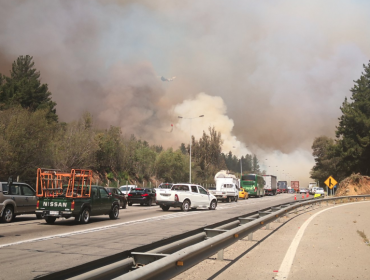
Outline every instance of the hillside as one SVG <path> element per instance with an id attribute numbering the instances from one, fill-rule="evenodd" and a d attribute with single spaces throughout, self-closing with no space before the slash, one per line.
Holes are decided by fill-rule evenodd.
<path id="1" fill-rule="evenodd" d="M 357 174 L 353 174 L 340 182 L 336 193 L 335 196 L 342 196 L 359 195 L 370 194 L 370 177 L 361 175 L 359 173 Z"/>

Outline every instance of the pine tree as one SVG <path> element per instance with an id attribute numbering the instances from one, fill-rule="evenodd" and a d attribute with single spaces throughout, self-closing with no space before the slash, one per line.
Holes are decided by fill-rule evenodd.
<path id="1" fill-rule="evenodd" d="M 347 175 L 349 175 L 354 172 L 359 172 L 365 175 L 369 175 L 370 173 L 368 162 L 370 158 L 370 61 L 369 64 L 364 66 L 364 71 L 359 79 L 355 81 L 355 85 L 351 90 L 352 94 L 351 101 L 345 100 L 340 108 L 343 114 L 339 119 L 339 124 L 336 133 L 338 147 L 342 160 L 340 164 L 340 171 Z"/>
<path id="2" fill-rule="evenodd" d="M 47 118 L 51 120 L 57 121 L 56 108 L 55 110 L 56 103 L 51 100 L 51 94 L 48 90 L 48 84 L 41 84 L 40 79 L 40 73 L 34 67 L 33 57 L 27 55 L 25 56 L 19 56 L 16 61 L 13 62 L 11 71 L 10 72 L 10 77 L 5 77 L 5 84 L 0 85 L 0 106 L 2 103 L 2 108 L 8 108 L 14 105 L 20 105 L 24 108 L 26 108 L 33 112 L 40 109 L 48 109 L 49 111 Z M 0 78 L 0 82 L 4 79 Z"/>

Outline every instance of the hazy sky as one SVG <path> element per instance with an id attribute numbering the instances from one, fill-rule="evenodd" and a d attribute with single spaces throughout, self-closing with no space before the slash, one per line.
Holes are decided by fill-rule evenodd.
<path id="1" fill-rule="evenodd" d="M 256 154 L 267 173 L 277 174 L 282 179 L 300 180 L 305 187 L 309 181 L 309 171 L 314 163 L 311 154 L 311 146 L 314 138 L 321 135 L 333 136 L 341 112 L 339 108 L 353 85 L 353 80 L 360 77 L 363 67 L 370 60 L 370 1 L 315 0 L 287 1 L 227 1 L 213 0 L 191 1 L 160 0 L 136 1 L 56 1 L 48 0 L 16 1 L 0 0 L 0 73 L 8 75 L 11 63 L 20 55 L 33 55 L 36 68 L 41 71 L 42 82 L 48 84 L 53 98 L 57 103 L 57 112 L 61 120 L 69 122 L 80 117 L 84 111 L 90 111 L 101 126 L 120 126 L 125 135 L 134 134 L 154 144 L 176 147 L 189 140 L 190 132 L 198 138 L 210 125 L 222 132 L 225 152 L 232 150 L 237 156 L 249 152 Z M 205 114 L 204 118 L 190 120 L 178 119 L 179 115 L 190 118 Z M 162 82 L 160 76 L 177 78 L 172 82 Z"/>

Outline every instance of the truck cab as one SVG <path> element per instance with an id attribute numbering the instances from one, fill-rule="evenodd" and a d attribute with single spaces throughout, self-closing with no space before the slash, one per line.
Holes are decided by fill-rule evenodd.
<path id="1" fill-rule="evenodd" d="M 239 181 L 234 174 L 232 174 L 226 170 L 222 170 L 216 174 L 215 177 L 215 181 L 216 185 L 215 189 L 209 189 L 209 192 L 214 195 L 217 199 L 219 201 L 230 202 L 234 201 L 237 202 L 239 196 L 239 192 L 240 188 L 239 185 Z"/>

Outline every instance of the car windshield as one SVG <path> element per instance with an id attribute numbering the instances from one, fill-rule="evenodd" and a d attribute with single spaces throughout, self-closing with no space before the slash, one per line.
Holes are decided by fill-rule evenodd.
<path id="1" fill-rule="evenodd" d="M 121 187 L 120 189 L 122 192 L 126 192 L 130 191 L 130 187 Z"/>

